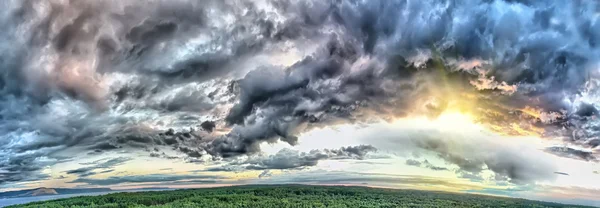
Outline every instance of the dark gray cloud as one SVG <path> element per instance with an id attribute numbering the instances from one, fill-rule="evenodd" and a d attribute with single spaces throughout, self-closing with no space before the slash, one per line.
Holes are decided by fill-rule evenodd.
<path id="1" fill-rule="evenodd" d="M 550 147 L 545 150 L 545 151 L 552 154 L 562 157 L 570 158 L 588 161 L 595 161 L 597 162 L 598 160 L 594 154 L 593 152 L 575 149 L 567 147 Z"/>
<path id="2" fill-rule="evenodd" d="M 12 154 L 6 154 L 7 152 L 0 153 L 0 184 L 15 182 L 22 182 L 43 180 L 50 178 L 50 175 L 40 172 L 51 165 L 57 164 L 68 161 L 69 159 L 59 157 L 55 158 L 48 158 L 47 154 L 55 151 L 51 148 L 44 148 L 39 151 L 33 152 L 23 152 Z M 2 151 L 11 151 L 6 149 Z"/>
<path id="3" fill-rule="evenodd" d="M 163 158 L 171 160 L 180 159 L 180 157 L 174 156 L 170 156 L 163 152 L 161 153 L 153 152 L 148 156 L 155 158 Z"/>
<path id="4" fill-rule="evenodd" d="M 226 179 L 226 177 L 218 176 L 191 175 L 178 175 L 156 174 L 148 174 L 150 175 L 127 176 L 113 176 L 103 179 L 79 178 L 68 183 L 84 183 L 90 185 L 108 186 L 109 185 L 118 185 L 130 183 L 143 183 L 166 182 L 170 182 L 183 181 L 194 180 L 193 184 L 194 183 L 214 183 L 223 179 Z"/>
<path id="5" fill-rule="evenodd" d="M 260 151 L 259 143 L 283 141 L 295 146 L 298 133 L 319 126 L 343 122 L 360 122 L 376 117 L 387 119 L 402 116 L 417 109 L 430 116 L 437 115 L 453 103 L 477 103 L 478 108 L 466 109 L 482 116 L 481 121 L 509 134 L 524 134 L 513 126 L 530 131 L 542 129 L 541 137 L 556 138 L 593 152 L 598 149 L 600 124 L 597 120 L 598 78 L 597 66 L 599 32 L 595 9 L 599 3 L 594 1 L 543 1 L 532 3 L 481 0 L 431 1 L 376 0 L 370 1 L 292 1 L 258 4 L 254 1 L 188 0 L 160 0 L 142 3 L 133 0 L 63 1 L 54 0 L 40 1 L 8 1 L 0 18 L 0 129 L 1 183 L 25 180 L 30 175 L 39 175 L 44 165 L 55 163 L 70 151 L 85 149 L 95 155 L 122 149 L 143 149 L 155 146 L 169 146 L 193 158 L 209 157 L 215 159 L 256 154 Z M 478 171 L 481 163 L 447 155 L 443 157 L 469 171 Z M 303 54 L 292 66 L 284 66 L 269 61 L 293 59 L 290 54 Z M 486 161 L 487 166 L 512 175 L 501 161 Z M 182 134 L 167 135 L 165 130 L 171 129 Z"/>
<path id="6" fill-rule="evenodd" d="M 206 121 L 202 123 L 201 126 L 203 129 L 209 132 L 211 132 L 215 129 L 216 125 L 215 122 L 210 121 Z"/>
<path id="7" fill-rule="evenodd" d="M 241 159 L 236 159 L 223 166 L 206 169 L 208 171 L 228 171 L 251 170 L 266 170 L 277 169 L 281 170 L 290 169 L 301 169 L 317 165 L 319 161 L 326 160 L 339 160 L 350 159 L 361 160 L 366 159 L 368 154 L 376 151 L 375 147 L 368 145 L 361 145 L 359 146 L 343 147 L 339 149 L 332 149 L 314 150 L 307 152 L 301 152 L 289 149 L 283 149 L 275 154 L 266 156 L 260 155 L 253 156 Z"/>
<path id="8" fill-rule="evenodd" d="M 413 159 L 409 159 L 407 160 L 406 160 L 405 164 L 410 166 L 423 167 L 436 171 L 446 171 L 450 169 L 447 169 L 449 168 L 436 166 L 432 164 L 427 160 L 425 160 L 422 162 Z"/>
<path id="9" fill-rule="evenodd" d="M 270 170 L 265 170 L 260 174 L 259 173 L 258 178 L 267 178 L 272 176 L 272 174 Z"/>
<path id="10" fill-rule="evenodd" d="M 422 163 L 419 161 L 413 159 L 409 159 L 405 161 L 406 165 L 420 167 Z"/>
<path id="11" fill-rule="evenodd" d="M 104 142 L 106 143 L 100 143 L 89 148 L 92 150 L 97 151 L 95 152 L 107 151 L 114 150 L 119 148 L 121 147 L 117 145 L 109 142 Z"/>
<path id="12" fill-rule="evenodd" d="M 88 163 L 79 163 L 82 165 L 86 165 L 86 167 L 82 167 L 80 168 L 67 171 L 65 173 L 69 174 L 73 174 L 77 175 L 81 177 L 86 177 L 98 174 L 111 172 L 115 170 L 111 168 L 127 163 L 126 162 L 131 160 L 131 158 L 122 157 L 118 157 L 120 158 L 106 159 L 95 161 Z M 96 171 L 101 170 L 100 173 Z"/>
<path id="13" fill-rule="evenodd" d="M 108 173 L 114 172 L 114 170 L 112 169 L 108 170 L 106 170 L 99 172 L 99 174 Z"/>
<path id="14" fill-rule="evenodd" d="M 556 174 L 568 176 L 570 175 L 568 173 L 560 172 L 553 172 Z"/>
<path id="15" fill-rule="evenodd" d="M 432 164 L 427 160 L 424 160 L 423 163 L 426 168 L 436 171 L 448 171 L 449 169 L 445 167 L 436 166 Z"/>

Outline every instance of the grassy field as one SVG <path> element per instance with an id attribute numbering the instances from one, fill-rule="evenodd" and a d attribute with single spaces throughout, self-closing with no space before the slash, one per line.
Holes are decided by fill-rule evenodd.
<path id="1" fill-rule="evenodd" d="M 380 189 L 361 187 L 340 187 L 289 185 L 275 185 L 271 186 L 247 186 L 201 189 L 194 189 L 153 192 L 119 193 L 98 196 L 86 196 L 20 205 L 9 207 L 35 207 L 54 208 L 67 207 L 71 208 L 88 207 L 116 208 L 121 207 L 200 207 L 211 208 L 244 207 L 274 208 L 289 207 L 309 208 L 320 207 L 356 208 L 361 207 L 436 207 L 442 208 L 451 207 L 566 207 L 583 207 L 536 201 L 475 195 L 403 190 Z"/>

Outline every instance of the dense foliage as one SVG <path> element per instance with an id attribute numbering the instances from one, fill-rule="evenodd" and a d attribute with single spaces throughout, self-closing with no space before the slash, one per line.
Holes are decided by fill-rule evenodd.
<path id="1" fill-rule="evenodd" d="M 532 201 L 520 199 L 492 197 L 487 196 L 404 190 L 379 189 L 362 187 L 334 187 L 291 185 L 278 185 L 274 186 L 251 186 L 231 187 L 152 192 L 118 193 L 101 196 L 86 196 L 43 202 L 36 202 L 23 205 L 18 205 L 10 207 L 44 207 L 51 208 L 68 207 L 72 208 L 85 207 L 111 208 L 146 207 L 166 208 L 175 207 L 200 207 L 211 208 L 244 207 L 276 208 L 287 207 L 309 208 L 318 207 L 356 208 L 361 207 L 438 207 L 443 208 L 452 207 L 581 207 L 544 202 Z"/>

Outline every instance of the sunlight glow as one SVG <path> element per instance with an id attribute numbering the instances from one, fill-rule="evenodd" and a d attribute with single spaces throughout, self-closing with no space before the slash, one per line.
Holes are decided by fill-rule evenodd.
<path id="1" fill-rule="evenodd" d="M 446 131 L 457 131 L 459 132 L 467 130 L 473 131 L 482 130 L 485 128 L 481 125 L 477 123 L 472 115 L 455 111 L 449 111 L 441 114 L 437 117 L 432 119 L 425 116 L 419 116 L 399 119 L 394 122 L 395 125 L 400 125 L 409 127 L 432 128 L 438 129 Z"/>

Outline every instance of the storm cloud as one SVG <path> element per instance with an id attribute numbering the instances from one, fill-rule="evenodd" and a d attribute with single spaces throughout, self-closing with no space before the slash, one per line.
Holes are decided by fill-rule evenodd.
<path id="1" fill-rule="evenodd" d="M 595 20 L 598 3 L 594 1 L 545 1 L 526 3 L 515 1 L 427 1 L 381 0 L 364 1 L 166 0 L 143 2 L 131 0 L 68 1 L 54 0 L 7 0 L 0 18 L 0 123 L 0 183 L 42 179 L 41 170 L 49 164 L 60 162 L 73 154 L 101 154 L 107 151 L 140 150 L 157 146 L 168 146 L 189 158 L 207 158 L 213 160 L 252 156 L 260 153 L 260 144 L 266 142 L 285 142 L 291 145 L 299 144 L 298 134 L 323 125 L 367 122 L 372 118 L 391 119 L 419 112 L 434 117 L 451 108 L 476 113 L 479 121 L 509 135 L 535 135 L 577 146 L 591 155 L 574 158 L 592 161 L 599 147 L 598 101 L 599 97 L 598 65 L 600 26 Z M 485 166 L 501 176 L 516 181 L 527 181 L 547 172 L 518 172 L 528 166 L 517 162 L 529 159 L 509 151 L 493 151 L 493 156 L 465 158 L 446 148 L 448 144 L 430 139 L 415 144 L 420 148 L 436 152 L 445 160 L 468 172 L 477 173 Z M 339 152 L 333 150 L 299 156 L 306 159 L 288 167 L 310 166 L 315 160 L 309 157 L 356 157 L 361 149 L 346 149 Z M 280 165 L 273 157 L 270 163 L 247 161 L 257 170 Z M 82 169 L 78 173 L 91 173 Z"/>

